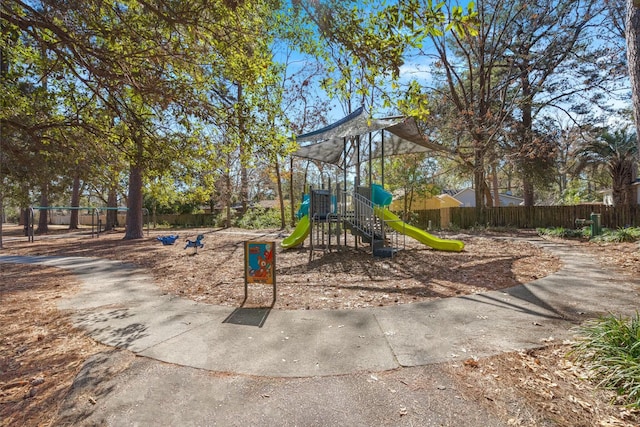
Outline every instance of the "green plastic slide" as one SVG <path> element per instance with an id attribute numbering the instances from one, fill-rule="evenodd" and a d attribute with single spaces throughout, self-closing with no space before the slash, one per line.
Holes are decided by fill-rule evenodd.
<path id="1" fill-rule="evenodd" d="M 461 252 L 464 248 L 464 242 L 457 240 L 453 240 L 441 239 L 426 232 L 418 228 L 405 223 L 397 216 L 387 209 L 379 207 L 375 207 L 374 210 L 375 214 L 385 220 L 393 229 L 437 250 L 452 252 Z"/>
<path id="2" fill-rule="evenodd" d="M 297 225 L 292 234 L 285 238 L 281 243 L 281 248 L 286 249 L 296 247 L 302 244 L 309 234 L 310 229 L 310 225 L 309 216 L 305 214 L 299 221 Z"/>

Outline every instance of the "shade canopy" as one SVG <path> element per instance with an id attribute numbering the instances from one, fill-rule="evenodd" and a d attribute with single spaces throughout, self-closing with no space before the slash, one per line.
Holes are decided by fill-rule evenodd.
<path id="1" fill-rule="evenodd" d="M 292 155 L 326 163 L 348 166 L 356 162 L 349 161 L 353 158 L 353 145 L 358 143 L 360 136 L 386 131 L 380 138 L 376 138 L 375 146 L 370 152 L 360 156 L 360 162 L 368 157 L 375 158 L 386 156 L 424 152 L 438 149 L 437 145 L 430 142 L 421 134 L 415 121 L 412 117 L 390 117 L 378 119 L 369 118 L 362 107 L 342 119 L 321 129 L 305 134 L 297 136 L 296 140 L 300 143 L 310 142 L 310 144 L 302 146 Z"/>

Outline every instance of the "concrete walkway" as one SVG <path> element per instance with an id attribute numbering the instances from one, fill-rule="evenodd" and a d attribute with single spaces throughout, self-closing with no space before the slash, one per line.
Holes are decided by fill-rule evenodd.
<path id="1" fill-rule="evenodd" d="M 35 263 L 69 269 L 82 283 L 80 292 L 59 302 L 59 308 L 74 311 L 74 321 L 95 339 L 107 345 L 130 350 L 136 354 L 170 363 L 213 371 L 271 377 L 312 377 L 391 370 L 400 367 L 412 367 L 485 356 L 507 351 L 537 347 L 548 341 L 561 341 L 572 336 L 572 329 L 579 321 L 609 312 L 631 316 L 640 305 L 640 281 L 625 280 L 599 268 L 594 260 L 562 244 L 537 239 L 537 243 L 561 258 L 565 266 L 557 273 L 529 284 L 504 290 L 414 304 L 358 310 L 305 310 L 295 311 L 244 309 L 207 305 L 164 294 L 153 285 L 151 277 L 130 265 L 102 259 L 59 257 L 0 256 L 0 263 Z"/>

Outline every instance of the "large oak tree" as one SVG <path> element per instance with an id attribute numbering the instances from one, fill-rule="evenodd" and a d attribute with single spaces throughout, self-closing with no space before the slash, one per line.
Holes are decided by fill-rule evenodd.
<path id="1" fill-rule="evenodd" d="M 190 147 L 176 135 L 193 132 L 198 123 L 220 125 L 230 121 L 233 114 L 228 109 L 228 93 L 220 89 L 227 82 L 238 82 L 248 87 L 267 78 L 271 61 L 266 21 L 278 5 L 267 1 L 247 2 L 201 1 L 150 2 L 131 0 L 112 2 L 98 0 L 66 1 L 45 0 L 37 2 L 8 0 L 1 3 L 0 17 L 21 31 L 21 35 L 40 47 L 51 60 L 66 67 L 78 87 L 98 98 L 101 107 L 110 111 L 118 128 L 118 138 L 108 138 L 107 143 L 117 142 L 120 155 L 129 163 L 129 182 L 126 238 L 142 238 L 142 190 L 146 171 L 192 155 Z"/>

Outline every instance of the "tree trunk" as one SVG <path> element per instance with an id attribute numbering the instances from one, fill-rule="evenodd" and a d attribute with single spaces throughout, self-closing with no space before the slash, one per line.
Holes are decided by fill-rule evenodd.
<path id="1" fill-rule="evenodd" d="M 624 205 L 625 191 L 624 186 L 620 178 L 614 177 L 612 188 L 612 204 L 616 207 Z"/>
<path id="2" fill-rule="evenodd" d="M 485 207 L 485 199 L 484 186 L 485 182 L 484 171 L 484 157 L 482 151 L 476 148 L 474 156 L 474 170 L 475 206 L 479 209 Z"/>
<path id="3" fill-rule="evenodd" d="M 409 210 L 409 205 L 408 207 L 409 202 L 408 193 L 406 189 L 406 187 L 404 187 L 403 207 L 403 220 L 406 222 L 409 216 L 408 214 Z"/>
<path id="4" fill-rule="evenodd" d="M 492 165 L 492 175 L 493 197 L 493 204 L 495 207 L 499 207 L 500 205 L 499 189 L 498 172 L 498 168 L 496 163 L 494 162 Z"/>
<path id="5" fill-rule="evenodd" d="M 3 176 L 2 166 L 3 162 L 3 149 L 2 145 L 3 139 L 2 130 L 2 126 L 0 126 L 0 183 L 3 185 L 0 188 L 0 249 L 3 249 L 3 234 L 4 212 L 4 186 L 5 182 Z M 6 53 L 4 48 L 0 48 L 0 77 L 4 83 L 9 68 L 9 64 L 7 52 Z M 4 101 L 2 104 L 3 110 L 6 105 Z"/>
<path id="6" fill-rule="evenodd" d="M 142 168 L 140 165 L 132 163 L 130 167 L 128 195 L 128 208 L 126 218 L 126 230 L 124 238 L 126 240 L 143 238 L 143 223 L 142 206 L 143 202 L 142 191 Z"/>
<path id="7" fill-rule="evenodd" d="M 124 239 L 126 240 L 143 238 L 143 216 L 142 212 L 143 204 L 143 196 L 142 192 L 143 182 L 143 169 L 142 165 L 144 148 L 142 140 L 142 136 L 136 133 L 133 136 L 137 151 L 135 158 L 131 160 L 130 166 L 128 195 L 127 200 L 126 229 Z"/>
<path id="8" fill-rule="evenodd" d="M 225 183 L 224 200 L 226 211 L 225 228 L 231 228 L 231 194 L 232 188 L 230 168 L 231 168 L 231 163 L 230 154 L 227 154 L 227 161 L 225 175 Z"/>
<path id="9" fill-rule="evenodd" d="M 485 194 L 484 190 L 485 184 L 484 172 L 483 168 L 476 167 L 474 171 L 475 203 L 475 210 L 476 218 L 481 222 L 485 222 L 483 221 L 485 209 Z"/>
<path id="10" fill-rule="evenodd" d="M 614 206 L 627 206 L 631 204 L 634 199 L 633 193 L 635 189 L 632 184 L 633 182 L 635 163 L 632 161 L 626 160 L 617 163 L 610 168 L 610 172 L 612 176 L 612 197 Z"/>
<path id="11" fill-rule="evenodd" d="M 627 10 L 625 27 L 627 48 L 627 59 L 630 79 L 632 92 L 632 99 L 633 111 L 637 138 L 638 150 L 640 154 L 640 49 L 640 2 L 637 0 L 627 0 Z"/>
<path id="12" fill-rule="evenodd" d="M 211 194 L 208 201 L 209 205 L 209 210 L 212 215 L 214 215 L 215 211 L 215 204 L 216 206 L 215 199 L 215 195 L 216 194 L 212 193 Z M 155 222 L 155 219 L 154 220 Z"/>
<path id="13" fill-rule="evenodd" d="M 117 193 L 114 187 L 110 186 L 107 197 L 107 207 L 112 209 L 107 209 L 106 215 L 105 231 L 109 231 L 114 229 L 114 227 L 118 225 L 117 216 L 118 213 L 117 208 Z"/>
<path id="14" fill-rule="evenodd" d="M 491 189 L 489 185 L 486 181 L 484 181 L 483 186 L 484 198 L 486 207 L 493 207 L 495 206 L 491 191 Z"/>
<path id="15" fill-rule="evenodd" d="M 405 193 L 405 199 L 409 198 L 408 199 L 407 212 L 411 212 L 413 209 L 414 189 L 412 185 L 409 188 L 409 189 L 408 193 Z M 408 198 L 407 196 L 408 194 Z"/>
<path id="16" fill-rule="evenodd" d="M 534 188 L 533 183 L 529 180 L 527 176 L 523 176 L 523 192 L 524 206 L 533 206 L 534 204 Z"/>
<path id="17" fill-rule="evenodd" d="M 242 216 L 246 213 L 249 205 L 248 188 L 249 188 L 248 181 L 248 172 L 247 165 L 241 161 L 241 206 Z M 244 145 L 242 150 L 241 159 L 244 155 Z"/>
<path id="18" fill-rule="evenodd" d="M 522 126 L 520 130 L 521 134 L 519 140 L 521 144 L 519 155 L 520 159 L 519 163 L 520 165 L 523 184 L 523 190 L 524 206 L 534 206 L 534 186 L 531 177 L 533 173 L 533 167 L 530 163 L 535 162 L 533 150 L 533 115 L 532 108 L 533 97 L 531 87 L 529 80 L 529 72 L 527 67 L 522 70 L 523 75 L 521 79 L 522 89 Z M 533 156 L 528 156 L 530 152 Z"/>
<path id="19" fill-rule="evenodd" d="M 243 92 L 242 89 L 242 84 L 238 83 L 238 90 L 237 94 L 238 100 L 238 125 L 239 143 L 240 169 L 240 177 L 241 185 L 240 192 L 242 211 L 242 216 L 246 213 L 248 206 L 248 190 L 249 186 L 248 181 L 247 155 L 246 151 L 247 149 L 245 125 Z"/>
<path id="20" fill-rule="evenodd" d="M 37 230 L 36 232 L 39 234 L 43 234 L 48 233 L 48 209 L 40 209 L 39 212 L 39 220 Z M 41 192 L 40 205 L 42 207 L 48 207 L 48 184 L 44 184 L 41 188 Z"/>
<path id="21" fill-rule="evenodd" d="M 276 177 L 277 185 L 277 189 L 279 201 L 281 216 L 281 229 L 284 229 L 286 225 L 285 209 L 284 204 L 284 199 L 282 191 L 281 173 L 280 170 L 279 162 L 276 154 L 275 165 Z"/>
<path id="22" fill-rule="evenodd" d="M 0 189 L 0 250 L 4 249 L 3 244 L 3 233 L 4 213 L 4 194 L 3 189 Z M 1 139 L 1 134 L 0 137 Z M 2 160 L 1 158 L 0 161 Z"/>
<path id="23" fill-rule="evenodd" d="M 73 179 L 72 193 L 71 202 L 71 207 L 76 209 L 71 209 L 70 217 L 69 230 L 74 230 L 78 229 L 79 220 L 79 209 L 77 209 L 80 204 L 80 178 L 78 174 L 76 174 Z"/>

